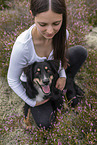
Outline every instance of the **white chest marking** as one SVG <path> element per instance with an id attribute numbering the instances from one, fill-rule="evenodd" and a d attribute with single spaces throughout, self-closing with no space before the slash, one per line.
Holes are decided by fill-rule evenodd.
<path id="1" fill-rule="evenodd" d="M 40 102 L 44 100 L 43 97 L 44 97 L 44 93 L 42 92 L 40 88 L 39 87 L 38 92 L 39 93 L 36 97 L 36 101 Z"/>

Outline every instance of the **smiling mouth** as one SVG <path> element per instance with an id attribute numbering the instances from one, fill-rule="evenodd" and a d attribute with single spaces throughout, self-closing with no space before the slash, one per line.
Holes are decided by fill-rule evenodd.
<path id="1" fill-rule="evenodd" d="M 39 86 L 44 94 L 47 95 L 51 94 L 50 93 L 50 86 L 48 85 L 40 85 L 38 81 L 36 81 Z"/>
<path id="2" fill-rule="evenodd" d="M 53 37 L 53 34 L 47 34 L 47 37 Z"/>

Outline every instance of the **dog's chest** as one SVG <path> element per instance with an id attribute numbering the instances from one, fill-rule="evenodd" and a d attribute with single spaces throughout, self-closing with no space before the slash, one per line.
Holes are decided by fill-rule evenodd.
<path id="1" fill-rule="evenodd" d="M 39 89 L 38 90 L 38 95 L 36 97 L 36 101 L 40 102 L 44 100 L 43 97 L 44 97 L 44 93 Z"/>

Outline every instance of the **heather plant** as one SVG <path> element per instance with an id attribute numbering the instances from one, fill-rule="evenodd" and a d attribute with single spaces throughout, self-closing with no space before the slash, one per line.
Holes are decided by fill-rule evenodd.
<path id="1" fill-rule="evenodd" d="M 4 9 L 5 8 L 9 8 L 8 4 L 6 0 L 1 0 L 0 3 L 0 10 Z"/>
<path id="2" fill-rule="evenodd" d="M 88 16 L 87 14 L 87 16 L 88 22 L 94 26 L 97 26 L 97 1 L 95 0 L 90 1 L 92 0 L 86 0 L 85 3 L 87 7 Z"/>
<path id="3" fill-rule="evenodd" d="M 59 143 L 63 145 L 92 145 L 92 144 L 96 145 L 97 141 L 97 49 L 90 48 L 86 43 L 85 39 L 85 35 L 88 34 L 92 27 L 97 25 L 97 8 L 96 4 L 97 4 L 96 0 L 91 1 L 89 0 L 66 0 L 67 5 L 68 9 L 68 29 L 70 34 L 69 39 L 69 47 L 75 45 L 82 45 L 86 47 L 88 51 L 88 57 L 85 63 L 82 67 L 80 71 L 77 75 L 75 79 L 79 86 L 84 89 L 85 93 L 85 97 L 81 101 L 77 108 L 73 109 L 69 107 L 69 110 L 64 109 L 62 110 L 58 110 L 56 121 L 53 126 L 52 130 L 38 129 L 36 127 L 34 121 L 32 121 L 33 126 L 30 130 L 26 130 L 23 120 L 24 116 L 22 110 L 24 103 L 9 87 L 5 79 L 8 67 L 9 61 L 10 56 L 13 45 L 18 35 L 30 26 L 31 26 L 33 22 L 31 19 L 29 12 L 29 1 L 24 0 L 22 1 L 15 1 L 15 9 L 11 8 L 0 11 L 0 30 L 1 34 L 0 49 L 0 69 L 1 73 L 0 84 L 0 99 L 1 106 L 0 110 L 1 114 L 0 123 L 0 132 L 1 138 L 0 143 L 1 145 L 5 144 L 28 145 L 58 145 Z M 64 100 L 67 105 L 66 95 Z"/>
<path id="4" fill-rule="evenodd" d="M 21 33 L 30 26 L 33 22 L 31 21 L 31 17 L 29 15 L 29 3 L 26 1 L 21 2 L 23 1 L 19 2 L 16 2 L 15 5 L 15 9 L 6 10 L 8 9 L 6 9 L 0 12 L 0 20 L 2 23 L 0 25 L 1 38 L 0 45 L 0 61 L 1 59 L 0 63 L 1 73 L 2 76 L 6 76 L 7 71 L 9 62 L 9 60 L 12 49 L 14 43 L 19 34 Z M 28 6 L 28 10 L 27 8 Z"/>

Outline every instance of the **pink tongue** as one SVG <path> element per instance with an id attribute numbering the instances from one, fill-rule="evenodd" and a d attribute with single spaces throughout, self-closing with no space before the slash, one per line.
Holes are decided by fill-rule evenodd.
<path id="1" fill-rule="evenodd" d="M 50 92 L 50 88 L 48 84 L 47 86 L 42 86 L 42 88 L 45 93 L 49 93 Z"/>

